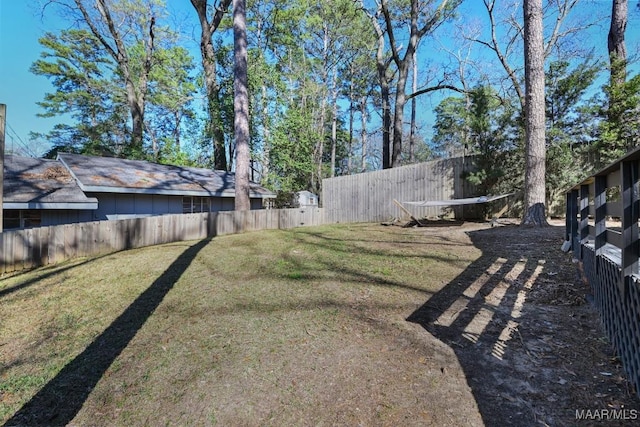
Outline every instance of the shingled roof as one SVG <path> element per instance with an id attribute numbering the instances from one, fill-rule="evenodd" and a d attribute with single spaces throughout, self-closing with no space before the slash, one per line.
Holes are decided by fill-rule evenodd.
<path id="1" fill-rule="evenodd" d="M 80 188 L 67 169 L 59 161 L 10 155 L 6 155 L 4 162 L 3 209 L 97 209 L 98 204 L 97 199 L 87 197 Z"/>
<path id="2" fill-rule="evenodd" d="M 88 192 L 130 193 L 176 195 L 235 197 L 235 173 L 199 168 L 165 165 L 144 161 L 105 157 L 99 157 L 65 153 L 58 153 L 58 159 L 69 171 L 83 191 Z M 274 198 L 275 194 L 253 182 L 250 185 L 250 198 Z"/>

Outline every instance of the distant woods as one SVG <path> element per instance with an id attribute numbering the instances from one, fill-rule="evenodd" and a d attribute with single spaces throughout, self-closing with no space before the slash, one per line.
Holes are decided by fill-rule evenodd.
<path id="1" fill-rule="evenodd" d="M 246 125 L 238 121 L 237 39 L 234 50 L 234 2 L 230 0 L 192 0 L 179 5 L 161 0 L 58 0 L 43 10 L 44 19 L 54 14 L 68 23 L 67 30 L 43 34 L 41 55 L 30 71 L 50 79 L 55 89 L 39 102 L 41 116 L 59 117 L 59 123 L 47 135 L 33 134 L 31 139 L 48 143 L 50 157 L 59 151 L 138 158 L 168 163 L 195 165 L 234 171 L 240 168 L 250 178 L 282 194 L 306 189 L 320 195 L 322 179 L 444 157 L 474 155 L 475 163 L 465 174 L 481 193 L 524 192 L 523 215 L 532 202 L 525 195 L 536 193 L 534 199 L 552 214 L 561 201 L 562 190 L 593 170 L 639 144 L 638 107 L 640 80 L 634 65 L 636 46 L 627 46 L 625 36 L 628 21 L 638 14 L 623 0 L 600 2 L 529 0 L 518 6 L 506 1 L 414 0 L 247 0 L 244 18 L 246 25 Z M 539 59 L 532 61 L 527 19 L 533 7 L 540 11 L 541 37 L 534 42 Z M 533 110 L 526 104 L 533 90 L 542 97 Z M 608 39 L 594 37 L 608 28 Z M 539 82 L 530 87 L 528 76 Z"/>

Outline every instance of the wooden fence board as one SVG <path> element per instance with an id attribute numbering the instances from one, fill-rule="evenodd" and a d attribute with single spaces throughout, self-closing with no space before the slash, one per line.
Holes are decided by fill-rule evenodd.
<path id="1" fill-rule="evenodd" d="M 323 180 L 323 207 L 329 223 L 385 221 L 405 215 L 392 202 L 393 198 L 402 201 L 435 200 L 447 200 L 472 196 L 473 188 L 462 177 L 463 171 L 469 167 L 469 159 L 455 158 L 440 160 L 395 168 L 327 179 Z M 412 207 L 411 210 L 415 217 L 434 217 L 452 210 L 445 207 Z M 460 216 L 461 209 L 454 213 Z"/>
<path id="2" fill-rule="evenodd" d="M 78 223 L 2 232 L 0 236 L 0 274 L 45 265 L 53 264 L 77 257 L 89 257 L 129 249 L 186 240 L 197 240 L 221 235 L 266 229 L 291 228 L 302 226 L 320 225 L 326 223 L 325 210 L 320 208 L 305 208 L 301 209 L 259 210 L 240 212 L 230 211 L 195 214 L 180 214 L 108 221 Z"/>

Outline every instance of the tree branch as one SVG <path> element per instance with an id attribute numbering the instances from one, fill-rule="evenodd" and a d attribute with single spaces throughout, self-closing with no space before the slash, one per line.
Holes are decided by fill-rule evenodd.
<path id="1" fill-rule="evenodd" d="M 451 85 L 443 84 L 442 85 L 438 85 L 422 89 L 415 92 L 406 96 L 407 101 L 418 96 L 423 94 L 440 90 L 451 90 L 463 94 L 468 93 L 463 89 Z"/>

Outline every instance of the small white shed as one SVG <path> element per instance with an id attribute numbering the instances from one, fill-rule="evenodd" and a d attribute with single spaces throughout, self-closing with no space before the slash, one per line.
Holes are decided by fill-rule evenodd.
<path id="1" fill-rule="evenodd" d="M 296 192 L 296 196 L 299 207 L 318 207 L 318 196 L 311 192 L 306 190 L 302 191 Z"/>

